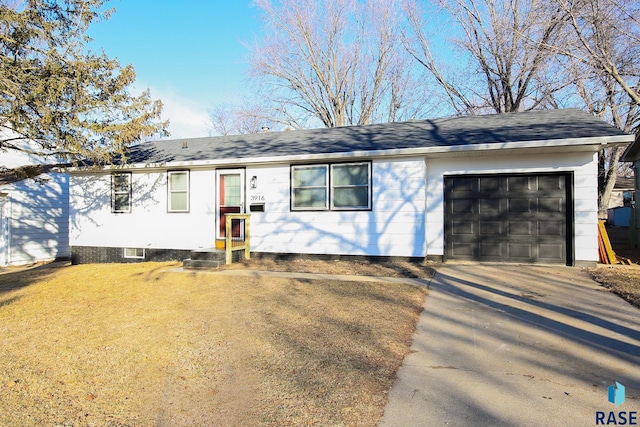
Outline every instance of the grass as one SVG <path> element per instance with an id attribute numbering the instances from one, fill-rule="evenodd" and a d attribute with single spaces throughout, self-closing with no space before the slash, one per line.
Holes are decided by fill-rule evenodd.
<path id="1" fill-rule="evenodd" d="M 628 266 L 624 265 L 601 265 L 596 268 L 589 269 L 592 278 L 603 285 L 603 286 L 635 306 L 640 308 L 640 265 L 632 265 Z"/>
<path id="2" fill-rule="evenodd" d="M 616 254 L 628 259 L 635 263 L 632 265 L 606 265 L 602 264 L 595 268 L 588 270 L 594 280 L 600 283 L 606 288 L 626 300 L 633 305 L 640 308 L 640 266 L 636 263 L 640 262 L 640 249 L 631 243 L 629 227 L 619 227 L 607 226 L 607 233 L 614 250 Z"/>
<path id="3" fill-rule="evenodd" d="M 382 416 L 388 393 L 409 346 L 426 293 L 425 289 L 396 284 L 226 277 L 204 273 L 170 273 L 171 264 L 148 264 L 90 265 L 42 269 L 0 275 L 0 361 L 0 425 L 121 426 L 241 425 L 246 426 L 327 425 L 374 426 Z"/>
<path id="4" fill-rule="evenodd" d="M 387 262 L 369 261 L 317 260 L 311 260 L 303 258 L 283 261 L 279 260 L 263 259 L 254 257 L 249 260 L 243 260 L 220 268 L 227 269 L 244 269 L 273 271 L 318 273 L 348 275 L 355 274 L 367 276 L 390 277 L 419 278 L 431 278 L 435 273 L 436 263 L 426 262 L 391 261 Z"/>

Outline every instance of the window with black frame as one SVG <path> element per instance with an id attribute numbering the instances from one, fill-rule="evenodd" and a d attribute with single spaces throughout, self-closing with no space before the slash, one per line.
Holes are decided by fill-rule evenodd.
<path id="1" fill-rule="evenodd" d="M 131 173 L 117 173 L 112 175 L 112 212 L 117 213 L 127 213 L 131 212 L 131 196 L 132 192 L 131 179 Z"/>
<path id="2" fill-rule="evenodd" d="M 353 163 L 320 164 L 308 165 L 297 165 L 291 166 L 291 210 L 371 210 L 371 162 L 365 162 Z"/>

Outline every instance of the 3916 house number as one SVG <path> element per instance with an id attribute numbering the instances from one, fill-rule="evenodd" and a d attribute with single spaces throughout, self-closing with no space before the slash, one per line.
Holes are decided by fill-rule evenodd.
<path id="1" fill-rule="evenodd" d="M 261 202 L 265 202 L 265 198 L 264 194 L 252 194 L 249 196 L 251 204 L 252 203 Z"/>

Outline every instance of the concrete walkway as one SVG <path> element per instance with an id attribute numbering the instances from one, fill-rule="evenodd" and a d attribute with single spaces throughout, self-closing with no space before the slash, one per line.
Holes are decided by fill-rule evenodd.
<path id="1" fill-rule="evenodd" d="M 412 353 L 407 356 L 391 391 L 381 426 L 596 426 L 596 411 L 640 411 L 640 311 L 613 294 L 606 292 L 578 268 L 535 266 L 448 265 L 439 268 L 431 284 L 412 347 Z M 616 381 L 626 386 L 626 402 L 617 407 L 607 401 L 607 388 Z"/>

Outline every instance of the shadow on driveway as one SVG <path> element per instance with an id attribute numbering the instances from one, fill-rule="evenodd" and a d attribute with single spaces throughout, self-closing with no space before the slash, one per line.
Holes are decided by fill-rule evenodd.
<path id="1" fill-rule="evenodd" d="M 640 311 L 616 296 L 607 292 L 579 268 L 511 265 L 449 265 L 440 267 L 432 283 L 411 349 L 415 351 L 406 358 L 390 397 L 381 426 L 481 425 L 504 426 L 576 426 L 595 425 L 596 411 L 640 411 Z M 626 386 L 627 401 L 617 408 L 607 401 L 607 388 L 616 381 Z"/>

